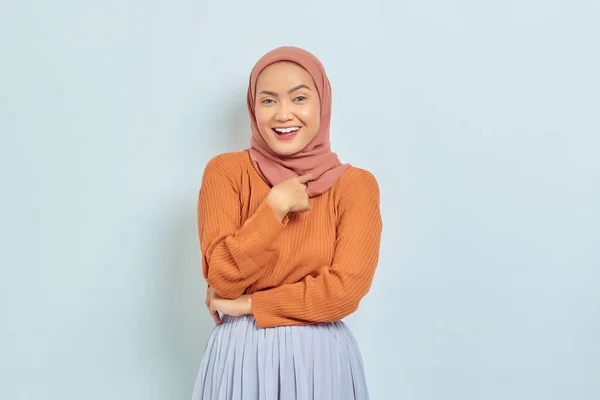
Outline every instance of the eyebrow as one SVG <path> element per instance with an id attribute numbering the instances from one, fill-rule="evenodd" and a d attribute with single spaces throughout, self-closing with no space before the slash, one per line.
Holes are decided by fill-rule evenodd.
<path id="1" fill-rule="evenodd" d="M 310 92 L 311 88 L 304 84 L 301 84 L 289 90 L 288 93 L 289 94 L 293 93 L 293 92 L 303 88 L 309 90 Z M 266 90 L 264 90 L 259 93 L 269 95 L 274 97 L 278 97 L 278 93 Z"/>

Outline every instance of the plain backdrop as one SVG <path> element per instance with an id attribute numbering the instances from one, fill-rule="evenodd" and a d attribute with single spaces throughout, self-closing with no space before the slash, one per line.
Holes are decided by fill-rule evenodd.
<path id="1" fill-rule="evenodd" d="M 281 45 L 296 45 L 314 52 L 326 66 L 333 88 L 332 144 L 342 160 L 372 171 L 380 183 L 384 230 L 380 262 L 372 289 L 357 312 L 347 319 L 362 348 L 372 399 L 459 400 L 553 399 L 592 400 L 600 398 L 600 3 L 594 0 L 424 1 L 214 1 L 192 0 L 50 1 L 5 0 L 0 3 L 0 323 L 0 399 L 5 400 L 63 400 L 188 400 L 212 323 L 203 305 L 204 291 L 196 229 L 196 202 L 203 169 L 212 155 L 248 147 L 249 127 L 244 98 L 249 72 L 262 53 Z"/>

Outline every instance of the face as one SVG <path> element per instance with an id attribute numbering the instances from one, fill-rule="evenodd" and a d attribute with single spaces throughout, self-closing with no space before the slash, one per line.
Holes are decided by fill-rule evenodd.
<path id="1" fill-rule="evenodd" d="M 276 153 L 283 156 L 292 155 L 302 151 L 317 134 L 320 124 L 320 104 L 318 92 L 310 74 L 297 64 L 289 62 L 277 62 L 264 69 L 258 77 L 256 90 L 255 109 L 256 120 L 260 133 L 270 148 Z"/>

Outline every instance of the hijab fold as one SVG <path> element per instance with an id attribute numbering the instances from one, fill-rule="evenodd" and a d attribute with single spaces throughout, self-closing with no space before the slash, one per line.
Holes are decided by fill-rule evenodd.
<path id="1" fill-rule="evenodd" d="M 331 87 L 322 64 L 314 55 L 305 50 L 296 47 L 284 46 L 273 50 L 264 55 L 253 68 L 250 76 L 247 97 L 247 104 L 250 116 L 252 135 L 250 142 L 249 154 L 253 165 L 257 172 L 270 186 L 274 186 L 285 180 L 310 173 L 313 173 L 313 180 L 307 183 L 307 192 L 310 197 L 315 197 L 328 191 L 350 165 L 341 163 L 337 155 L 331 151 L 329 133 L 331 113 Z M 265 68 L 274 63 L 283 61 L 294 62 L 306 70 L 312 77 L 320 98 L 321 107 L 320 126 L 318 132 L 309 144 L 301 151 L 295 154 L 287 156 L 282 156 L 272 151 L 260 133 L 256 120 L 255 111 L 256 86 L 259 75 Z"/>

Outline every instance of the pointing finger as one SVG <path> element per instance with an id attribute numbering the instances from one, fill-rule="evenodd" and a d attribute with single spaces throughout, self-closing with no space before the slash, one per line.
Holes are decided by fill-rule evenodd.
<path id="1" fill-rule="evenodd" d="M 311 181 L 313 178 L 313 174 L 311 173 L 303 175 L 299 177 L 298 178 L 299 182 L 304 184 L 305 183 Z"/>

